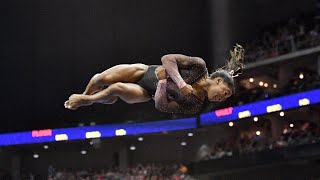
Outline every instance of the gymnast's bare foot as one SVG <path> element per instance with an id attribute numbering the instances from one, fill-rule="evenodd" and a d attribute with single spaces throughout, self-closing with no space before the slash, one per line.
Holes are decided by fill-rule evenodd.
<path id="1" fill-rule="evenodd" d="M 68 99 L 64 104 L 65 108 L 72 110 L 76 110 L 79 107 L 84 106 L 88 106 L 92 104 L 93 103 L 89 100 L 88 95 L 78 94 L 74 94 L 69 97 L 69 101 Z"/>

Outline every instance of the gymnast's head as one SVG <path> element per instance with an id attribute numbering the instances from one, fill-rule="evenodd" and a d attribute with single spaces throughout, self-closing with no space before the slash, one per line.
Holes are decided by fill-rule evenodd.
<path id="1" fill-rule="evenodd" d="M 241 46 L 237 44 L 234 48 L 234 49 L 230 51 L 230 58 L 226 66 L 217 70 L 208 76 L 207 81 L 209 85 L 207 89 L 207 94 L 208 100 L 212 102 L 215 101 L 222 101 L 226 99 L 232 95 L 235 91 L 235 86 L 234 77 L 236 77 L 240 74 L 241 74 L 244 67 L 243 63 L 244 59 L 244 50 Z"/>

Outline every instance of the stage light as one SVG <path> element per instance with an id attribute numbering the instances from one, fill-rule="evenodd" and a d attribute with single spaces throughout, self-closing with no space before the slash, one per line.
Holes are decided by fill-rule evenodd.
<path id="1" fill-rule="evenodd" d="M 94 122 L 90 122 L 90 126 L 95 126 L 97 124 Z"/>
<path id="2" fill-rule="evenodd" d="M 187 135 L 190 137 L 194 136 L 193 135 L 193 133 L 189 132 Z"/>
<path id="3" fill-rule="evenodd" d="M 250 77 L 249 82 L 253 83 L 251 82 L 254 82 L 254 80 L 255 79 L 251 78 Z"/>
<path id="4" fill-rule="evenodd" d="M 85 150 L 81 150 L 81 154 L 83 155 L 87 154 L 87 151 Z"/>
<path id="5" fill-rule="evenodd" d="M 300 73 L 299 76 L 300 79 L 303 79 L 304 78 L 304 74 L 302 73 Z"/>
<path id="6" fill-rule="evenodd" d="M 186 146 L 187 144 L 187 143 L 183 141 L 182 143 L 181 141 L 181 146 Z"/>
<path id="7" fill-rule="evenodd" d="M 273 84 L 273 88 L 277 88 L 277 84 Z"/>
<path id="8" fill-rule="evenodd" d="M 261 80 L 259 83 L 260 86 L 263 86 L 264 84 Z"/>
<path id="9" fill-rule="evenodd" d="M 90 145 L 93 145 L 95 143 L 92 141 L 90 141 Z"/>
<path id="10" fill-rule="evenodd" d="M 33 158 L 35 159 L 39 158 L 39 154 L 35 154 L 37 153 L 33 154 Z"/>
<path id="11" fill-rule="evenodd" d="M 299 106 L 305 106 L 310 104 L 310 100 L 307 98 L 303 98 L 305 99 L 300 99 L 299 102 Z"/>
<path id="12" fill-rule="evenodd" d="M 281 104 L 275 104 L 273 105 L 267 106 L 267 109 L 266 109 L 268 113 L 274 112 L 282 110 L 282 108 Z"/>
<path id="13" fill-rule="evenodd" d="M 98 131 L 94 131 L 90 132 L 86 132 L 85 136 L 86 136 L 87 139 L 96 138 L 100 138 L 101 137 L 101 133 Z"/>
<path id="14" fill-rule="evenodd" d="M 268 87 L 268 83 L 264 83 L 264 87 Z"/>
<path id="15" fill-rule="evenodd" d="M 251 113 L 248 109 L 247 111 L 243 111 L 238 113 L 238 118 L 242 119 L 240 118 L 246 118 L 251 116 Z"/>
<path id="16" fill-rule="evenodd" d="M 127 133 L 125 129 L 118 129 L 115 131 L 115 135 L 118 136 L 123 136 L 127 134 L 125 133 Z"/>
<path id="17" fill-rule="evenodd" d="M 229 126 L 231 127 L 235 124 L 233 122 L 229 122 Z"/>
<path id="18" fill-rule="evenodd" d="M 50 147 L 48 145 L 44 145 L 43 147 L 44 149 L 48 149 Z"/>
<path id="19" fill-rule="evenodd" d="M 136 150 L 136 148 L 133 144 L 132 146 L 131 144 L 130 149 L 132 151 Z"/>
<path id="20" fill-rule="evenodd" d="M 254 117 L 253 119 L 256 123 L 258 121 L 258 117 Z"/>
<path id="21" fill-rule="evenodd" d="M 68 140 L 68 135 L 66 134 L 59 134 L 55 135 L 55 140 L 58 141 L 64 141 Z"/>
<path id="22" fill-rule="evenodd" d="M 261 133 L 260 131 L 256 131 L 256 135 L 258 136 L 262 134 Z"/>
<path id="23" fill-rule="evenodd" d="M 284 116 L 284 112 L 280 112 L 279 114 L 282 118 Z"/>
<path id="24" fill-rule="evenodd" d="M 145 139 L 143 137 L 139 137 L 138 140 L 139 141 L 143 141 Z"/>
<path id="25" fill-rule="evenodd" d="M 294 124 L 291 123 L 289 126 L 292 128 L 294 127 Z"/>

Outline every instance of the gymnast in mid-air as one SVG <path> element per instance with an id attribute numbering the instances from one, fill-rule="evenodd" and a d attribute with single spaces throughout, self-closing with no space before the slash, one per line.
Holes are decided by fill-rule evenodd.
<path id="1" fill-rule="evenodd" d="M 244 59 L 244 50 L 238 43 L 230 53 L 230 57 L 225 66 L 217 70 L 211 74 L 209 74 L 204 60 L 198 57 L 192 57 L 180 54 L 170 54 L 166 55 L 161 58 L 162 65 L 158 65 L 132 64 L 127 64 L 117 65 L 108 69 L 101 73 L 97 74 L 92 77 L 83 94 L 72 94 L 64 104 L 65 108 L 74 110 L 82 106 L 88 106 L 94 103 L 111 104 L 115 103 L 119 98 L 129 104 L 146 102 L 152 99 L 155 101 L 155 108 L 162 112 L 172 113 L 193 114 L 198 113 L 203 107 L 205 101 L 222 101 L 231 96 L 235 90 L 234 77 L 238 76 L 242 71 L 244 67 L 243 63 Z"/>

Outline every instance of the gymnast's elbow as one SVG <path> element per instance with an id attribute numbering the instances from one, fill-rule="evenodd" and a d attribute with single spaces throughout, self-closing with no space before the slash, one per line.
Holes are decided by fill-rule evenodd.
<path id="1" fill-rule="evenodd" d="M 193 57 L 194 59 L 194 64 L 200 66 L 204 68 L 206 68 L 206 64 L 204 60 L 202 58 L 198 57 Z"/>
<path id="2" fill-rule="evenodd" d="M 169 55 L 166 55 L 162 56 L 161 60 L 162 64 L 163 64 L 170 61 L 175 61 L 175 56 L 173 55 L 167 54 Z"/>
<path id="3" fill-rule="evenodd" d="M 160 106 L 156 103 L 155 104 L 155 108 L 160 111 L 161 111 L 161 110 Z"/>

